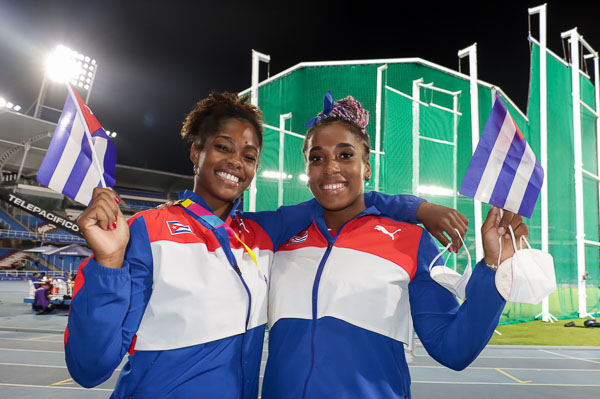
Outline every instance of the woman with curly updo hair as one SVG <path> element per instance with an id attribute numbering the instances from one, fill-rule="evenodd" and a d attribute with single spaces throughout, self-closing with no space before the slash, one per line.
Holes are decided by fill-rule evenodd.
<path id="1" fill-rule="evenodd" d="M 128 352 L 129 357 L 120 374 L 112 398 L 256 398 L 266 317 L 267 277 L 273 250 L 271 242 L 257 223 L 243 220 L 233 212 L 239 206 L 241 195 L 254 178 L 263 141 L 262 112 L 234 93 L 213 93 L 197 104 L 184 120 L 180 136 L 191 143 L 190 153 L 194 174 L 194 189 L 182 192 L 176 205 L 140 212 L 126 222 L 118 206 L 120 199 L 112 189 L 95 188 L 91 204 L 79 218 L 78 224 L 94 254 L 79 270 L 65 340 L 65 348 L 68 368 L 74 379 L 83 386 L 92 387 L 108 379 Z"/>
<path id="2" fill-rule="evenodd" d="M 326 94 L 324 110 L 309 122 L 303 147 L 309 188 L 313 195 L 313 223 L 281 246 L 274 256 L 269 294 L 269 351 L 262 391 L 262 399 L 365 398 L 390 399 L 411 398 L 410 377 L 407 361 L 413 356 L 415 330 L 426 351 L 441 364 L 456 370 L 464 369 L 476 358 L 492 336 L 506 302 L 501 293 L 512 284 L 494 271 L 501 262 L 511 257 L 514 252 L 509 240 L 504 238 L 504 250 L 500 254 L 499 208 L 492 208 L 482 227 L 484 256 L 471 273 L 470 256 L 463 275 L 444 267 L 437 244 L 427 230 L 390 215 L 390 197 L 372 205 L 368 203 L 363 184 L 372 177 L 369 159 L 368 112 L 351 96 L 334 102 L 330 92 Z M 516 214 L 510 222 L 517 240 L 528 233 L 527 227 Z M 459 234 L 465 235 L 466 225 Z"/>
<path id="3" fill-rule="evenodd" d="M 197 104 L 184 120 L 180 136 L 191 143 L 190 153 L 194 174 L 194 188 L 180 193 L 180 199 L 172 206 L 140 212 L 126 222 L 118 206 L 120 199 L 112 189 L 95 188 L 91 204 L 80 216 L 78 224 L 94 254 L 79 270 L 65 338 L 67 366 L 75 381 L 86 387 L 96 386 L 109 378 L 128 352 L 129 357 L 119 376 L 112 398 L 188 398 L 253 399 L 257 398 L 261 354 L 266 322 L 270 267 L 274 250 L 312 222 L 313 201 L 283 208 L 276 211 L 248 214 L 237 212 L 242 194 L 254 178 L 263 142 L 262 114 L 259 109 L 233 93 L 213 93 Z M 395 196 L 390 208 L 393 215 L 415 222 L 417 209 L 421 210 L 421 200 L 411 196 Z M 428 212 L 431 228 L 441 228 L 447 208 L 439 207 L 443 212 Z M 366 203 L 380 201 L 381 195 L 365 196 Z"/>

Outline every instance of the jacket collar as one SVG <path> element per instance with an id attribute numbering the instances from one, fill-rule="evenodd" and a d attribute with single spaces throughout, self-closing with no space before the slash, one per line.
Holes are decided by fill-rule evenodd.
<path id="1" fill-rule="evenodd" d="M 209 211 L 214 214 L 212 210 L 208 205 L 203 199 L 203 198 L 191 190 L 185 190 L 177 194 L 180 200 L 190 199 L 192 201 L 203 207 Z M 233 205 L 227 217 L 224 222 L 230 224 L 231 219 L 236 211 L 240 206 L 242 199 L 241 197 L 234 201 Z"/>
<path id="2" fill-rule="evenodd" d="M 328 228 L 325 223 L 323 213 L 323 208 L 314 198 L 312 199 L 313 205 L 313 209 L 314 221 L 317 227 L 326 239 L 332 238 Z M 343 227 L 350 222 L 364 216 L 377 216 L 382 214 L 380 210 L 374 206 L 368 207 L 359 214 L 353 218 L 347 221 L 343 224 L 341 228 L 337 230 L 339 232 L 341 229 Z"/>

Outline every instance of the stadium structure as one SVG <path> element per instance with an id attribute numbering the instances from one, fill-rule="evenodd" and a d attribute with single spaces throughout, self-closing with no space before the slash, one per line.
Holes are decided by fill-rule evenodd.
<path id="1" fill-rule="evenodd" d="M 301 149 L 305 122 L 317 113 L 325 92 L 331 90 L 335 98 L 353 95 L 370 113 L 371 161 L 373 178 L 365 188 L 391 194 L 417 194 L 437 203 L 456 208 L 472 220 L 466 242 L 472 254 L 481 259 L 483 252 L 477 243 L 482 219 L 488 207 L 457 192 L 491 108 L 493 85 L 477 78 L 476 44 L 457 52 L 459 57 L 468 59 L 468 74 L 416 58 L 301 63 L 261 82 L 257 75 L 260 63 L 269 61 L 269 56 L 253 51 L 253 85 L 241 93 L 249 95 L 265 114 L 265 144 L 257 178 L 245 196 L 244 207 L 248 210 L 264 210 L 309 199 Z M 588 316 L 600 312 L 599 267 L 599 119 L 600 107 L 598 54 L 576 29 L 561 34 L 569 50 L 562 58 L 546 47 L 545 7 L 529 10 L 540 15 L 539 40 L 530 35 L 531 67 L 528 107 L 521 111 L 501 88 L 495 87 L 546 171 L 546 180 L 534 214 L 528 222 L 533 246 L 550 252 L 554 257 L 558 289 L 539 305 L 507 304 L 500 322 L 507 323 L 541 317 L 546 320 L 556 317 Z M 67 198 L 35 183 L 34 178 L 55 127 L 53 122 L 3 109 L 0 113 L 0 165 L 3 180 L 0 212 L 3 266 L 5 275 L 21 276 L 34 270 L 62 273 L 74 270 L 81 258 L 66 259 L 57 254 L 43 255 L 22 251 L 50 243 L 56 245 L 85 244 L 71 223 L 83 208 Z M 162 203 L 176 192 L 192 185 L 191 177 L 117 164 L 117 190 L 126 201 L 123 210 L 127 215 Z M 462 252 L 450 261 L 459 272 L 465 267 L 466 257 Z M 40 218 L 41 211 L 55 219 Z"/>
<path id="2" fill-rule="evenodd" d="M 85 206 L 37 183 L 35 178 L 51 139 L 56 123 L 22 114 L 13 110 L 3 109 L 0 113 L 0 167 L 2 173 L 2 182 L 0 189 L 0 279 L 20 279 L 37 271 L 60 276 L 76 272 L 78 265 L 85 256 L 85 251 L 78 250 L 78 246 L 85 246 L 85 242 L 74 222 Z M 117 164 L 116 171 L 117 185 L 115 189 L 125 201 L 122 210 L 126 217 L 138 211 L 155 207 L 175 197 L 177 192 L 192 186 L 192 177 Z"/>
<path id="3" fill-rule="evenodd" d="M 557 317 L 588 317 L 600 311 L 599 260 L 599 171 L 600 143 L 598 139 L 600 106 L 598 54 L 575 28 L 561 34 L 566 51 L 562 58 L 546 47 L 545 5 L 528 10 L 531 15 L 539 14 L 540 22 L 539 40 L 529 33 L 531 65 L 528 105 L 525 111 L 520 110 L 502 89 L 477 78 L 477 44 L 458 51 L 458 58 L 468 58 L 468 75 L 418 58 L 301 63 L 261 82 L 257 82 L 259 62 L 269 62 L 269 55 L 253 52 L 253 85 L 242 93 L 249 93 L 265 114 L 265 147 L 256 184 L 246 197 L 246 208 L 252 210 L 263 210 L 308 199 L 312 196 L 306 187 L 303 156 L 301 152 L 304 124 L 320 111 L 324 94 L 330 89 L 336 99 L 352 94 L 370 113 L 371 162 L 373 177 L 365 188 L 391 194 L 415 194 L 458 210 L 472 221 L 466 241 L 471 253 L 481 260 L 484 250 L 478 245 L 481 223 L 490 206 L 460 195 L 458 191 L 492 106 L 492 89 L 497 90 L 545 170 L 546 179 L 534 213 L 528 223 L 532 246 L 553 254 L 558 289 L 539 305 L 507 304 L 500 323 L 531 320 L 538 316 L 547 321 Z M 466 263 L 466 255 L 462 253 L 450 261 L 461 273 Z"/>

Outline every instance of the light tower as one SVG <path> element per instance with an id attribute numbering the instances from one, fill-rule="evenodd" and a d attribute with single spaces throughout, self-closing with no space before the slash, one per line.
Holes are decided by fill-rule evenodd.
<path id="1" fill-rule="evenodd" d="M 85 92 L 85 102 L 88 103 L 94 81 L 98 67 L 96 60 L 90 57 L 59 44 L 55 49 L 47 58 L 44 77 L 37 101 L 33 117 L 40 118 L 42 109 L 46 108 L 60 113 L 63 111 L 44 104 L 47 94 L 48 86 L 51 82 L 60 83 L 65 83 L 69 82 L 81 92 Z"/>

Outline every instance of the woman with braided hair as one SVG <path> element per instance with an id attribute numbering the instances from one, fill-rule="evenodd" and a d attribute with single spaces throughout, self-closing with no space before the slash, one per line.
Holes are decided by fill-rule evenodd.
<path id="1" fill-rule="evenodd" d="M 180 193 L 180 200 L 173 206 L 139 212 L 126 222 L 118 206 L 120 199 L 113 190 L 96 188 L 90 205 L 79 218 L 78 224 L 94 254 L 94 258 L 82 263 L 78 272 L 65 339 L 67 368 L 76 382 L 86 387 L 96 386 L 109 378 L 128 352 L 129 357 L 120 374 L 112 398 L 174 398 L 189 397 L 235 399 L 257 397 L 261 353 L 267 315 L 267 293 L 270 267 L 274 250 L 311 222 L 313 202 L 282 208 L 278 211 L 249 214 L 237 212 L 242 194 L 254 178 L 263 141 L 261 111 L 233 93 L 214 93 L 198 103 L 185 119 L 181 136 L 191 143 L 190 158 L 194 166 L 194 188 Z M 387 197 L 376 193 L 365 198 L 374 204 L 385 202 L 393 216 L 416 222 L 418 217 L 434 230 L 448 230 L 455 225 L 456 212 L 409 196 Z"/>
<path id="2" fill-rule="evenodd" d="M 469 279 L 470 263 L 458 280 L 441 279 L 429 271 L 432 264 L 440 265 L 438 248 L 431 235 L 421 227 L 384 215 L 385 199 L 374 205 L 365 203 L 364 182 L 370 178 L 369 141 L 365 128 L 368 122 L 368 114 L 352 96 L 335 102 L 328 91 L 324 111 L 310 121 L 303 147 L 310 191 L 314 194 L 312 224 L 277 249 L 272 266 L 268 316 L 269 332 L 269 352 L 262 392 L 262 399 L 373 398 L 382 399 L 411 398 L 408 362 L 412 354 L 414 328 L 426 350 L 437 361 L 455 370 L 466 368 L 477 356 L 490 339 L 506 301 L 496 290 L 495 269 L 499 263 L 512 256 L 513 248 L 505 237 L 504 249 L 499 257 L 499 208 L 492 207 L 482 229 L 485 258 L 478 263 Z M 520 216 L 508 219 L 518 239 L 529 231 Z M 467 299 L 460 306 L 455 294 Z"/>

